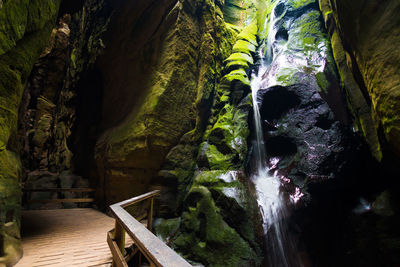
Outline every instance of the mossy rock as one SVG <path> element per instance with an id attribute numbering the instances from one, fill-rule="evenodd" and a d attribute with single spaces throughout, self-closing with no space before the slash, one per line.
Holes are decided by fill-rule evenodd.
<path id="1" fill-rule="evenodd" d="M 241 167 L 247 154 L 247 149 L 246 142 L 249 132 L 247 121 L 248 113 L 244 110 L 235 108 L 227 103 L 218 115 L 215 124 L 206 131 L 205 136 L 206 141 L 201 145 L 198 161 L 199 162 L 212 170 L 233 170 Z"/>
<path id="2" fill-rule="evenodd" d="M 251 65 L 255 64 L 253 59 L 250 55 L 243 53 L 233 53 L 225 60 L 226 62 L 233 61 L 244 61 Z"/>
<path id="3" fill-rule="evenodd" d="M 232 24 L 242 26 L 247 25 L 249 18 L 252 18 L 257 13 L 257 9 L 255 3 L 257 1 L 251 0 L 225 0 L 223 4 L 222 3 L 223 11 L 223 16 L 225 21 Z"/>
<path id="4" fill-rule="evenodd" d="M 206 187 L 200 186 L 194 186 L 189 193 L 185 203 L 187 204 L 185 210 L 182 214 L 182 218 L 180 232 L 173 241 L 173 245 L 181 251 L 185 257 L 202 263 L 208 266 L 250 266 L 259 261 L 257 255 L 248 243 L 232 228 L 224 221 L 217 206 L 216 206 L 211 193 Z"/>
<path id="5" fill-rule="evenodd" d="M 234 155 L 227 153 L 229 154 L 224 154 L 218 150 L 216 146 L 215 145 L 211 145 L 207 142 L 204 142 L 200 147 L 200 154 L 198 160 L 201 164 L 201 166 L 204 166 L 211 169 L 212 170 L 230 170 L 235 169 L 232 162 L 234 157 Z"/>
<path id="6" fill-rule="evenodd" d="M 179 230 L 179 228 L 181 223 L 181 219 L 182 218 L 178 217 L 177 218 L 167 219 L 159 218 L 155 220 L 153 225 L 154 229 L 154 231 L 159 238 L 165 242 L 167 242 L 169 239 L 174 237 Z"/>
<path id="7" fill-rule="evenodd" d="M 256 21 L 254 21 L 243 29 L 239 35 L 237 37 L 238 40 L 244 40 L 256 46 L 258 45 L 257 38 L 258 29 Z"/>
<path id="8" fill-rule="evenodd" d="M 14 265 L 21 255 L 20 238 L 19 234 L 21 202 L 21 192 L 19 184 L 21 173 L 21 165 L 18 154 L 12 152 L 17 150 L 12 141 L 16 138 L 18 110 L 24 88 L 28 77 L 35 62 L 47 44 L 57 16 L 60 0 L 40 0 L 36 1 L 20 0 L 5 1 L 0 9 L 0 233 L 3 244 L 0 248 L 4 250 L 0 252 L 4 257 L 0 258 L 0 264 Z"/>
<path id="9" fill-rule="evenodd" d="M 233 47 L 232 51 L 235 52 L 241 53 L 245 53 L 249 55 L 250 55 L 256 51 L 256 47 L 255 45 L 248 42 L 244 40 L 238 40 Z"/>
<path id="10" fill-rule="evenodd" d="M 315 4 L 318 2 L 315 0 L 291 0 L 287 1 L 287 4 L 294 9 L 296 9 L 304 7 L 310 4 Z"/>
<path id="11" fill-rule="evenodd" d="M 243 28 L 240 26 L 236 25 L 226 22 L 225 21 L 226 26 L 230 29 L 234 31 L 235 33 L 239 34 L 241 32 Z"/>
<path id="12" fill-rule="evenodd" d="M 258 206 L 254 199 L 249 199 L 247 189 L 247 178 L 243 171 L 218 171 L 204 171 L 198 172 L 193 182 L 193 187 L 202 186 L 207 187 L 211 193 L 216 205 L 219 209 L 220 213 L 225 221 L 247 242 L 258 252 L 260 252 L 258 246 L 255 241 L 255 233 L 254 226 L 250 218 L 254 218 L 254 213 L 258 211 Z"/>
<path id="13" fill-rule="evenodd" d="M 2 8 L 0 8 L 0 55 L 3 54 L 16 46 L 17 42 L 23 38 L 27 34 L 44 28 L 47 22 L 54 19 L 54 14 L 57 14 L 60 0 L 40 0 L 36 1 L 22 0 L 10 0 L 3 3 Z"/>
<path id="14" fill-rule="evenodd" d="M 246 87 L 250 87 L 250 82 L 249 77 L 248 77 L 246 72 L 242 69 L 238 69 L 232 71 L 228 74 L 223 77 L 221 82 L 222 84 L 226 83 L 227 84 L 231 84 L 234 80 L 238 81 L 243 84 L 242 85 Z"/>
<path id="15" fill-rule="evenodd" d="M 163 22 L 160 28 L 149 15 L 143 22 L 140 16 L 136 17 L 141 23 L 154 24 L 156 38 L 147 36 L 137 38 L 147 44 L 135 52 L 139 59 L 133 66 L 136 71 L 131 70 L 123 74 L 119 79 L 136 86 L 137 94 L 131 91 L 130 96 L 136 103 L 121 98 L 126 92 L 126 87 L 119 82 L 112 84 L 122 93 L 118 95 L 111 85 L 106 93 L 120 99 L 127 108 L 119 124 L 112 125 L 96 143 L 96 157 L 98 165 L 116 169 L 136 169 L 147 170 L 146 178 L 148 187 L 153 180 L 152 173 L 161 169 L 171 177 L 175 174 L 180 174 L 171 179 L 190 183 L 190 170 L 185 175 L 182 170 L 194 168 L 190 158 L 196 159 L 198 146 L 201 142 L 201 137 L 214 96 L 217 81 L 221 79 L 224 61 L 231 53 L 232 43 L 237 40 L 235 32 L 227 27 L 221 15 L 220 1 L 186 1 L 178 4 L 171 10 L 159 4 L 155 9 L 163 9 L 158 19 Z M 177 154 L 168 154 L 173 148 L 183 142 L 181 137 L 189 132 L 193 133 L 192 148 L 182 151 Z M 130 22 L 129 27 L 136 31 L 135 20 L 127 14 L 125 19 Z M 103 170 L 109 181 L 115 178 L 107 170 Z M 110 80 L 119 80 L 110 75 L 111 69 L 108 73 Z M 134 8 L 134 3 L 126 3 L 130 8 Z M 188 191 L 182 185 L 182 195 Z M 128 192 L 134 189 L 126 187 L 122 189 Z M 163 165 L 166 155 L 168 158 L 164 169 Z M 111 114 L 114 107 L 108 104 Z M 118 58 L 126 58 L 121 52 Z M 133 40 L 130 46 L 137 47 Z M 121 44 L 117 43 L 113 45 L 118 48 Z M 163 16 L 168 17 L 164 24 Z M 143 75 L 138 74 L 145 69 Z M 195 147 L 195 151 L 187 152 Z M 151 8 L 147 11 L 150 16 Z M 115 59 L 110 55 L 111 60 Z"/>
<path id="16" fill-rule="evenodd" d="M 243 69 L 248 69 L 249 67 L 249 63 L 247 61 L 241 60 L 232 60 L 227 63 L 225 69 L 229 71 L 242 68 Z"/>

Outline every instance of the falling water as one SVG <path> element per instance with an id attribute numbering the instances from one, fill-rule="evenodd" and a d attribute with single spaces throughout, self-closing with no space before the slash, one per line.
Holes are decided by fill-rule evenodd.
<path id="1" fill-rule="evenodd" d="M 261 45 L 260 52 L 261 63 L 257 73 L 257 75 L 253 75 L 251 83 L 252 94 L 254 115 L 255 135 L 254 146 L 254 153 L 255 171 L 251 179 L 255 185 L 257 196 L 257 201 L 262 213 L 264 232 L 267 238 L 267 245 L 268 249 L 267 253 L 270 266 L 279 267 L 302 266 L 299 260 L 294 260 L 296 253 L 294 249 L 294 245 L 287 231 L 286 226 L 283 221 L 287 214 L 287 208 L 284 196 L 280 189 L 281 187 L 281 179 L 276 175 L 271 175 L 266 160 L 266 152 L 264 142 L 261 117 L 257 100 L 257 92 L 262 89 L 263 75 L 268 69 L 273 59 L 273 43 L 276 32 L 275 23 L 277 20 L 273 9 L 269 19 L 269 27 L 267 40 Z"/>
<path id="2" fill-rule="evenodd" d="M 270 15 L 269 21 L 269 25 L 266 43 L 264 48 L 266 51 L 265 57 L 266 59 L 266 64 L 270 64 L 273 60 L 273 44 L 277 30 L 276 29 L 275 24 L 277 20 L 275 13 L 275 9 L 273 9 Z M 260 63 L 264 63 L 264 57 L 262 57 L 262 62 Z"/>

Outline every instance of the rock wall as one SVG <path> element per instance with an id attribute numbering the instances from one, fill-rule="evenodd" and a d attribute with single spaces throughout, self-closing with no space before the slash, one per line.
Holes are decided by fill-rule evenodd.
<path id="1" fill-rule="evenodd" d="M 400 41 L 399 25 L 400 21 L 397 16 L 400 6 L 397 1 L 387 1 L 383 3 L 376 1 L 324 1 L 319 2 L 324 15 L 326 25 L 330 32 L 335 56 L 342 79 L 348 93 L 349 105 L 358 120 L 358 130 L 362 132 L 369 144 L 372 152 L 379 161 L 382 156 L 382 150 L 387 151 L 387 156 L 391 157 L 390 153 L 394 153 L 398 157 L 400 149 L 399 141 L 400 113 L 399 88 L 400 84 L 399 71 L 399 54 L 394 52 Z"/>
<path id="2" fill-rule="evenodd" d="M 156 228 L 159 235 L 187 258 L 196 262 L 211 266 L 258 266 L 262 260 L 262 249 L 263 241 L 262 234 L 259 228 L 259 215 L 257 205 L 251 196 L 253 188 L 245 172 L 245 166 L 247 151 L 247 140 L 249 133 L 247 120 L 251 106 L 251 100 L 249 94 L 249 79 L 246 72 L 253 63 L 257 30 L 257 23 L 254 19 L 249 25 L 243 28 L 238 33 L 230 55 L 226 53 L 224 76 L 216 82 L 215 94 L 207 127 L 201 132 L 187 134 L 181 140 L 179 144 L 168 153 L 165 163 L 159 173 L 162 187 L 162 203 L 160 216 L 165 217 L 157 222 Z M 215 254 L 216 249 L 222 252 Z"/>
<path id="3" fill-rule="evenodd" d="M 345 139 L 351 138 L 352 134 L 348 128 L 350 121 L 335 65 L 329 40 L 322 23 L 317 1 L 289 1 L 285 3 L 278 3 L 274 9 L 276 19 L 273 31 L 268 32 L 272 35 L 271 51 L 274 55 L 270 66 L 262 74 L 261 89 L 258 96 L 260 105 L 260 112 L 263 123 L 267 156 L 271 166 L 281 170 L 283 174 L 305 191 L 307 190 L 307 183 L 320 182 L 331 178 L 335 179 L 346 160 L 346 154 L 354 153 L 355 146 L 351 147 Z M 266 59 L 269 51 L 264 51 Z"/>
<path id="4" fill-rule="evenodd" d="M 20 183 L 21 179 L 21 166 L 17 146 L 17 130 L 18 110 L 25 85 L 35 62 L 47 44 L 58 13 L 60 0 L 24 1 L 10 0 L 1 2 L 0 13 L 0 112 L 0 264 L 14 264 L 21 254 L 19 227 L 20 227 L 21 193 Z"/>
<path id="5" fill-rule="evenodd" d="M 58 24 L 53 30 L 50 41 L 45 50 L 36 62 L 30 75 L 23 96 L 19 112 L 19 142 L 23 167 L 23 182 L 25 188 L 56 188 L 89 187 L 94 185 L 96 181 L 88 181 L 88 167 L 93 160 L 88 160 L 93 153 L 93 146 L 91 139 L 96 133 L 97 119 L 100 112 L 98 105 L 85 106 L 89 94 L 92 99 L 98 99 L 100 92 L 92 93 L 92 87 L 100 84 L 91 82 L 92 86 L 87 85 L 87 78 L 92 79 L 95 58 L 101 51 L 100 36 L 107 26 L 107 20 L 110 14 L 104 11 L 104 1 L 88 1 L 81 5 L 68 6 L 63 2 L 60 8 Z M 90 197 L 79 193 L 67 193 L 36 192 L 24 195 L 23 204 L 30 208 L 43 208 L 43 204 L 33 203 L 28 205 L 26 202 L 33 199 L 47 199 L 65 197 Z M 76 204 L 66 203 L 46 204 L 49 208 L 76 207 Z"/>
<path id="6" fill-rule="evenodd" d="M 352 195 L 362 194 L 358 204 L 351 212 L 341 216 L 346 219 L 344 227 L 346 239 L 345 246 L 348 264 L 355 266 L 395 266 L 399 264 L 399 245 L 400 234 L 397 227 L 400 217 L 399 207 L 400 207 L 398 184 L 399 140 L 399 113 L 400 59 L 396 49 L 400 42 L 400 34 L 399 30 L 400 22 L 398 15 L 400 8 L 398 1 L 362 1 L 320 0 L 319 4 L 324 16 L 325 24 L 330 34 L 334 57 L 345 89 L 349 107 L 355 118 L 355 128 L 364 138 L 368 144 L 372 155 L 382 163 L 378 165 L 373 163 L 363 164 L 369 173 L 361 170 L 353 175 L 360 180 Z"/>
<path id="7" fill-rule="evenodd" d="M 168 152 L 177 144 L 184 134 L 194 129 L 204 128 L 204 119 L 212 102 L 215 83 L 220 77 L 222 61 L 231 47 L 232 34 L 224 24 L 222 12 L 223 3 L 219 1 L 165 1 L 161 4 L 151 1 L 138 5 L 124 2 L 116 3 L 114 17 L 110 25 L 110 30 L 105 43 L 107 48 L 104 54 L 99 60 L 98 65 L 104 80 L 104 97 L 101 126 L 104 132 L 96 144 L 96 158 L 99 171 L 101 188 L 106 188 L 105 203 L 112 203 L 148 191 Z M 128 25 L 124 29 L 120 29 L 121 24 Z"/>

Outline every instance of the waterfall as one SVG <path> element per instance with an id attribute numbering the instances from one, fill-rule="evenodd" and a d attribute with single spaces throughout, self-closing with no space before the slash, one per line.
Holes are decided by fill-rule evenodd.
<path id="1" fill-rule="evenodd" d="M 253 158 L 255 169 L 251 179 L 255 185 L 257 196 L 257 201 L 260 208 L 263 219 L 263 227 L 265 235 L 268 249 L 267 253 L 269 265 L 273 267 L 285 267 L 294 266 L 298 267 L 302 266 L 301 261 L 295 259 L 298 257 L 293 243 L 283 219 L 287 216 L 288 210 L 284 195 L 281 191 L 281 180 L 276 174 L 271 176 L 266 159 L 266 152 L 263 135 L 262 122 L 259 108 L 257 100 L 258 91 L 262 88 L 264 74 L 268 69 L 274 58 L 274 52 L 273 45 L 276 33 L 276 29 L 275 24 L 278 19 L 275 15 L 275 7 L 271 13 L 269 20 L 268 36 L 261 46 L 259 50 L 261 61 L 257 74 L 252 76 L 251 85 L 253 105 L 255 137 L 253 141 Z"/>

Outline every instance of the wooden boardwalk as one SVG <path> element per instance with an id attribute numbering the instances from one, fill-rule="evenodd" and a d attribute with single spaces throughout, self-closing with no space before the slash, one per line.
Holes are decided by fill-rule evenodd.
<path id="1" fill-rule="evenodd" d="M 24 255 L 22 259 L 17 263 L 16 267 L 28 267 L 79 266 L 83 267 L 88 266 L 111 266 L 112 257 L 106 240 L 107 232 L 113 228 L 115 223 L 114 219 L 100 212 L 93 209 L 58 209 L 56 210 L 34 210 L 22 212 L 22 240 Z M 127 244 L 132 243 L 128 235 L 126 237 Z"/>

